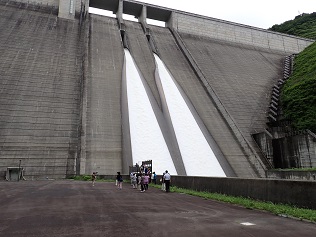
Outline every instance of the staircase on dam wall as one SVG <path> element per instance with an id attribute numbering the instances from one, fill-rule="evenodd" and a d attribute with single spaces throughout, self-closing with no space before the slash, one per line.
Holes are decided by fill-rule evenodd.
<path id="1" fill-rule="evenodd" d="M 252 135 L 263 153 L 267 157 L 273 168 L 279 169 L 300 168 L 312 168 L 316 167 L 316 155 L 315 151 L 316 143 L 316 135 L 309 130 L 298 130 L 292 127 L 289 119 L 284 118 L 282 108 L 280 97 L 281 91 L 284 84 L 289 78 L 293 72 L 293 67 L 296 54 L 292 54 L 284 57 L 283 75 L 282 79 L 279 79 L 276 84 L 274 84 L 272 89 L 270 103 L 267 113 L 268 122 L 267 123 L 267 128 L 262 132 L 254 134 Z"/>
<path id="2" fill-rule="evenodd" d="M 78 130 L 80 123 L 80 99 L 82 71 L 81 66 L 81 57 L 80 34 L 77 21 L 69 21 L 57 18 L 56 9 L 45 6 L 43 9 L 29 5 L 14 5 L 6 4 L 0 6 L 0 86 L 1 90 L 0 97 L 0 173 L 3 178 L 7 167 L 16 167 L 20 164 L 28 178 L 44 177 L 53 178 L 69 176 L 75 174 L 75 166 L 78 153 Z"/>

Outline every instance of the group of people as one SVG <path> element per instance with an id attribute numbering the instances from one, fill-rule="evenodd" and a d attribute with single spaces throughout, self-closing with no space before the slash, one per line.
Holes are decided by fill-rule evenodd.
<path id="1" fill-rule="evenodd" d="M 148 190 L 148 185 L 151 181 L 153 184 L 157 184 L 157 176 L 154 171 L 152 175 L 145 173 L 132 172 L 130 175 L 131 184 L 133 187 L 133 189 L 140 189 L 141 192 L 144 192 Z M 170 192 L 170 188 L 171 176 L 168 172 L 167 169 L 163 174 L 161 179 L 160 180 L 162 184 L 162 188 L 161 188 L 163 191 Z M 117 189 L 121 190 L 122 188 L 123 178 L 120 172 L 117 172 L 116 179 L 116 183 Z M 96 179 L 97 173 L 98 172 L 93 172 L 92 177 L 92 184 L 94 187 Z"/>
<path id="2" fill-rule="evenodd" d="M 154 180 L 153 177 L 155 174 L 155 172 L 154 171 L 152 178 L 149 173 L 142 173 L 132 172 L 130 175 L 131 185 L 132 185 L 134 189 L 140 189 L 142 193 L 148 190 L 148 184 Z"/>
<path id="3" fill-rule="evenodd" d="M 142 173 L 132 172 L 130 175 L 131 185 L 132 185 L 134 189 L 140 189 L 142 193 L 143 191 L 144 193 L 147 189 L 148 191 L 148 184 L 150 183 L 157 184 L 157 176 L 155 172 L 151 173 L 153 174 L 151 175 L 147 173 Z M 167 169 L 163 174 L 161 180 L 160 180 L 162 184 L 162 190 L 168 192 L 170 192 L 170 186 L 171 176 L 168 172 Z"/>

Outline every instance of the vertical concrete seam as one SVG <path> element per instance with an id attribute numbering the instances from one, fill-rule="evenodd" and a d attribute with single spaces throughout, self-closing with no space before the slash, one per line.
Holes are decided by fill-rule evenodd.
<path id="1" fill-rule="evenodd" d="M 83 59 L 82 66 L 82 74 L 83 72 L 81 83 L 81 109 L 80 113 L 81 113 L 80 119 L 81 124 L 80 139 L 80 152 L 78 160 L 79 163 L 77 169 L 78 174 L 85 174 L 86 150 L 86 134 L 87 108 L 88 107 L 87 102 L 87 81 L 88 59 L 89 51 L 90 29 L 90 22 L 89 15 L 83 19 L 84 32 L 83 30 L 83 38 L 82 61 Z M 81 165 L 84 164 L 84 166 Z"/>

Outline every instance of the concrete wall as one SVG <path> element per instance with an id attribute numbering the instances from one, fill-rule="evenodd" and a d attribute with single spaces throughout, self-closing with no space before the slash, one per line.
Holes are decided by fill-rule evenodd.
<path id="1" fill-rule="evenodd" d="M 166 28 L 149 26 L 154 38 L 161 58 L 167 66 L 170 71 L 177 82 L 185 92 L 193 105 L 199 116 L 221 150 L 226 158 L 233 168 L 237 176 L 248 177 L 257 177 L 257 175 L 240 145 L 227 123 L 221 114 L 214 101 L 212 100 L 204 86 L 179 48 L 171 32 Z M 203 58 L 205 65 L 209 65 L 213 63 L 208 61 L 207 56 L 208 52 L 201 52 L 206 45 L 211 48 L 219 46 L 209 41 L 203 41 L 200 39 L 196 39 L 197 50 L 196 51 Z M 232 91 L 226 88 L 221 91 L 222 97 L 227 97 Z M 233 51 L 232 49 L 229 56 L 232 57 Z M 216 73 L 217 69 L 213 69 L 213 73 Z"/>
<path id="2" fill-rule="evenodd" d="M 33 5 L 38 5 L 36 4 L 45 5 L 54 6 L 58 7 L 59 3 L 60 0 L 10 0 L 10 2 L 17 2 Z M 67 0 L 66 0 L 64 1 L 69 1 Z"/>
<path id="3" fill-rule="evenodd" d="M 222 40 L 251 45 L 257 47 L 261 47 L 276 50 L 280 50 L 289 53 L 298 53 L 314 41 L 302 38 L 273 32 L 258 28 L 208 17 L 184 12 L 152 5 L 139 2 L 134 2 L 133 5 L 145 6 L 149 6 L 166 11 L 173 11 L 167 25 L 167 26 L 174 29 L 179 32 L 192 34 Z M 69 19 L 74 19 L 76 11 L 79 14 L 82 4 L 85 5 L 87 10 L 89 4 L 89 0 L 14 0 L 13 2 L 37 5 L 42 5 L 53 6 L 59 9 L 59 17 Z M 116 4 L 114 0 L 110 4 L 118 5 L 118 0 Z M 9 0 L 0 0 L 4 2 L 9 2 Z M 123 12 L 126 11 L 122 10 L 120 17 Z M 146 19 L 141 18 L 143 22 Z"/>
<path id="4" fill-rule="evenodd" d="M 46 6 L 58 8 L 60 0 L 1 0 L 1 2 L 10 4 L 11 5 L 21 4 L 25 5 L 34 6 Z M 68 0 L 63 0 L 66 1 L 70 1 Z M 76 0 L 79 1 L 81 0 Z"/>
<path id="5" fill-rule="evenodd" d="M 167 25 L 180 33 L 184 33 L 216 39 L 245 44 L 268 49 L 278 50 L 289 53 L 298 53 L 314 41 L 298 37 L 273 32 L 258 28 L 221 20 L 188 13 L 173 12 Z"/>
<path id="6" fill-rule="evenodd" d="M 58 7 L 59 8 L 58 17 L 67 19 L 74 20 L 75 17 L 79 17 L 79 13 L 82 11 L 88 11 L 89 1 L 90 0 L 59 0 Z"/>
<path id="7" fill-rule="evenodd" d="M 29 7 L 30 11 L 33 7 L 34 10 L 39 10 L 39 8 L 45 9 L 46 8 L 53 8 L 57 10 L 58 8 L 58 16 L 65 19 L 69 19 L 74 20 L 75 16 L 78 16 L 80 12 L 81 8 L 81 4 L 85 4 L 86 6 L 86 10 L 88 9 L 89 1 L 90 0 L 0 0 L 0 2 L 11 5 L 19 5 L 25 7 Z"/>
<path id="8" fill-rule="evenodd" d="M 290 136 L 286 136 L 283 134 L 282 136 L 275 138 L 269 136 L 265 133 L 254 134 L 254 138 L 264 154 L 273 163 L 275 168 L 309 168 L 316 167 L 316 140 L 315 135 L 306 131 L 302 133 Z"/>
<path id="9" fill-rule="evenodd" d="M 229 178 L 216 178 L 196 177 L 174 176 L 172 178 L 171 184 L 178 187 L 200 191 L 204 191 L 218 193 L 235 196 L 248 197 L 254 199 L 276 203 L 290 204 L 293 205 L 312 209 L 316 209 L 316 182 L 312 181 L 293 181 L 287 180 L 265 179 L 251 179 Z"/>
<path id="10" fill-rule="evenodd" d="M 76 2 L 80 2 L 80 0 L 60 0 L 59 3 L 59 11 L 58 16 L 62 18 L 70 19 L 74 19 L 76 10 Z"/>
<path id="11" fill-rule="evenodd" d="M 259 151 L 251 136 L 256 131 L 262 131 L 266 125 L 266 110 L 268 106 L 271 87 L 281 76 L 281 74 L 285 53 L 277 50 L 273 50 L 236 43 L 207 38 L 190 34 L 181 33 L 180 37 L 183 43 L 183 47 L 196 65 L 197 70 L 200 71 L 200 79 L 215 103 L 218 110 L 224 118 L 232 131 L 243 150 L 245 155 L 252 165 L 262 173 Z M 238 159 L 232 159 L 232 161 L 241 164 Z M 237 151 L 235 150 L 229 149 L 229 151 Z M 241 154 L 236 152 L 235 154 Z"/>
<path id="12" fill-rule="evenodd" d="M 81 137 L 81 151 L 80 174 L 90 174 L 94 171 L 98 171 L 101 174 L 116 174 L 117 171 L 122 171 L 122 155 L 121 104 L 121 87 L 123 60 L 123 50 L 120 38 L 120 34 L 116 19 L 94 15 L 89 17 L 87 36 L 88 37 L 86 46 L 87 50 L 85 59 L 86 63 L 84 86 L 83 109 L 82 114 L 83 118 L 82 125 L 83 129 Z"/>
<path id="13" fill-rule="evenodd" d="M 78 141 L 80 122 L 80 106 L 82 71 L 82 50 L 80 40 L 80 33 L 77 21 L 70 21 L 59 19 L 53 14 L 30 10 L 28 6 L 17 8 L 10 5 L 0 5 L 0 27 L 1 31 L 0 38 L 0 86 L 1 90 L 0 97 L 0 174 L 3 178 L 6 168 L 12 166 L 18 166 L 20 159 L 26 175 L 32 175 L 48 177 L 64 177 L 68 175 L 73 175 L 76 171 L 76 160 L 78 156 Z"/>
<path id="14" fill-rule="evenodd" d="M 267 174 L 267 178 L 276 179 L 285 179 L 296 180 L 300 180 L 315 181 L 316 179 L 316 171 L 300 171 L 296 170 L 290 171 L 272 170 L 269 170 L 265 173 Z"/>
<path id="15" fill-rule="evenodd" d="M 123 57 L 123 50 L 117 20 L 109 17 L 95 16 L 88 17 L 82 26 L 77 17 L 56 17 L 55 9 L 48 12 L 40 9 L 54 9 L 61 6 L 60 14 L 65 9 L 69 12 L 70 0 L 61 1 L 34 1 L 34 6 L 25 0 L 10 1 L 0 0 L 0 25 L 3 30 L 0 36 L 1 104 L 0 153 L 1 171 L 10 166 L 16 166 L 21 158 L 26 175 L 51 175 L 56 177 L 74 173 L 89 174 L 93 171 L 97 171 L 101 174 L 114 174 L 118 171 L 122 171 L 122 153 L 121 88 Z M 184 46 L 179 46 L 172 32 L 168 28 L 150 27 L 161 57 L 194 106 L 199 116 L 237 175 L 241 177 L 257 177 L 256 164 L 250 160 L 250 156 L 244 143 L 252 144 L 250 133 L 265 128 L 265 111 L 272 85 L 280 75 L 287 48 L 274 47 L 261 41 L 273 35 L 279 35 L 254 28 L 175 11 L 169 23 L 177 30 Z M 149 45 L 139 23 L 129 22 L 126 24 L 126 34 L 130 36 L 131 51 L 151 90 L 159 107 L 161 103 L 154 80 L 154 63 Z M 189 52 L 204 77 L 203 82 L 183 53 L 184 48 Z M 231 120 L 231 125 L 218 107 L 219 103 Z M 76 12 L 83 1 L 75 0 Z M 282 42 L 288 44 L 291 51 L 294 47 L 289 40 Z M 231 29 L 239 37 L 231 38 Z M 184 26 L 192 23 L 190 31 Z M 86 40 L 83 44 L 82 33 L 85 33 Z M 281 35 L 284 39 L 295 38 Z M 203 28 L 208 34 L 201 33 Z M 211 90 L 216 96 L 209 95 Z M 262 174 L 265 167 L 260 167 Z"/>
<path id="16" fill-rule="evenodd" d="M 307 134 L 297 135 L 288 137 L 284 137 L 272 140 L 273 148 L 273 153 L 275 168 L 307 168 L 316 167 L 316 143 L 313 138 L 313 137 Z"/>

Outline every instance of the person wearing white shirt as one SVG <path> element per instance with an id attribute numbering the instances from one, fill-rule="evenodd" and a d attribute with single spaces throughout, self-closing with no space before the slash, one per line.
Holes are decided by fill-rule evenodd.
<path id="1" fill-rule="evenodd" d="M 164 176 L 164 178 L 165 184 L 166 192 L 170 192 L 170 188 L 171 176 L 166 169 Z"/>

